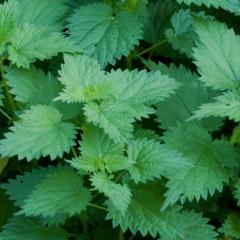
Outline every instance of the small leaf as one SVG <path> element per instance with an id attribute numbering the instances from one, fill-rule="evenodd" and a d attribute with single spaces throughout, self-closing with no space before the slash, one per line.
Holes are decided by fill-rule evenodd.
<path id="1" fill-rule="evenodd" d="M 127 185 L 123 185 L 116 183 L 109 178 L 105 173 L 102 173 L 98 172 L 100 173 L 95 173 L 91 178 L 91 183 L 95 190 L 97 190 L 100 192 L 104 193 L 104 195 L 108 197 L 111 202 L 115 207 L 118 210 L 123 214 L 125 213 L 131 200 L 131 194 L 130 190 Z"/>
<path id="2" fill-rule="evenodd" d="M 161 124 L 161 128 L 167 129 L 170 127 L 175 126 L 179 123 L 183 123 L 190 118 L 195 110 L 202 104 L 207 103 L 220 93 L 207 87 L 200 83 L 197 75 L 182 65 L 178 67 L 171 63 L 169 67 L 161 63 L 157 64 L 151 61 L 142 61 L 150 70 L 155 71 L 161 71 L 162 74 L 166 74 L 173 78 L 175 78 L 177 82 L 181 84 L 181 87 L 170 97 L 164 101 L 156 104 L 157 110 L 156 109 L 157 121 Z M 221 119 L 212 117 L 210 118 L 199 121 L 194 121 L 194 123 L 208 129 L 210 131 L 218 129 L 221 124 Z"/>
<path id="3" fill-rule="evenodd" d="M 105 134 L 103 130 L 97 127 L 91 125 L 83 126 L 82 142 L 81 140 L 80 145 L 81 156 L 75 158 L 68 162 L 74 167 L 79 170 L 90 172 L 95 172 L 99 170 L 106 171 L 110 173 L 125 169 L 129 167 L 131 163 L 123 154 L 124 148 L 120 145 L 115 143 Z"/>
<path id="4" fill-rule="evenodd" d="M 231 212 L 233 213 L 229 213 L 222 226 L 219 230 L 219 232 L 223 233 L 226 237 L 237 239 L 240 238 L 240 230 L 239 226 L 240 222 L 240 216 L 238 212 Z"/>
<path id="5" fill-rule="evenodd" d="M 113 90 L 117 87 L 113 85 L 113 81 L 108 80 L 105 75 L 105 72 L 101 70 L 100 65 L 94 60 L 84 55 L 73 56 L 69 55 L 64 55 L 64 63 L 59 73 L 60 77 L 59 80 L 64 86 L 64 88 L 57 99 L 68 102 L 68 103 L 75 102 L 85 102 L 93 100 L 100 100 L 108 97 L 112 95 L 115 90 Z"/>
<path id="6" fill-rule="evenodd" d="M 226 117 L 237 122 L 240 121 L 240 115 L 239 111 L 240 105 L 240 98 L 239 91 L 226 91 L 228 92 L 224 92 L 221 96 L 216 97 L 214 102 L 208 103 L 201 105 L 199 109 L 195 111 L 194 115 L 189 119 L 200 119 L 212 116 L 218 117 L 222 117 L 222 118 Z"/>

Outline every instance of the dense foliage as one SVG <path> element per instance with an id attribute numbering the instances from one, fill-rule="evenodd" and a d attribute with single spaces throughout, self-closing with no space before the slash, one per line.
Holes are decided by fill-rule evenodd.
<path id="1" fill-rule="evenodd" d="M 0 154 L 0 240 L 114 240 L 156 239 L 163 240 L 240 240 L 240 150 L 240 28 L 240 0 L 40 0 L 0 0 L 0 117 L 1 121 Z"/>

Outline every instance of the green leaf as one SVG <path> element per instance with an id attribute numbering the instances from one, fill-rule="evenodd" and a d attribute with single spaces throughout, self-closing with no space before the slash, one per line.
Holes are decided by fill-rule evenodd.
<path id="1" fill-rule="evenodd" d="M 103 128 L 105 133 L 116 143 L 126 142 L 126 141 L 132 137 L 133 128 L 132 124 L 134 120 L 133 121 L 132 117 L 127 114 L 125 114 L 124 110 L 128 110 L 127 107 L 121 106 L 116 106 L 115 107 L 114 102 L 104 102 L 100 104 L 100 105 L 96 103 L 90 103 L 86 105 L 85 104 L 84 111 L 86 118 L 87 116 L 87 121 L 92 123 L 97 126 Z"/>
<path id="2" fill-rule="evenodd" d="M 13 64 L 15 64 L 19 67 L 29 68 L 31 63 L 35 62 L 37 59 L 40 60 L 48 59 L 56 55 L 60 52 L 72 52 L 76 49 L 71 42 L 61 34 L 56 32 L 52 32 L 51 27 L 41 26 L 26 23 L 23 27 L 17 29 L 14 33 L 11 38 L 11 44 L 8 48 L 9 58 Z"/>
<path id="3" fill-rule="evenodd" d="M 138 139 L 129 143 L 128 150 L 127 152 L 129 161 L 134 163 L 128 168 L 130 175 L 131 179 L 133 179 L 135 183 L 143 182 L 144 183 L 148 181 L 156 178 L 160 178 L 170 170 L 177 169 L 189 164 L 185 160 L 180 154 L 175 151 L 173 151 L 164 145 L 157 142 L 153 140 L 149 140 L 145 138 L 141 139 Z"/>
<path id="4" fill-rule="evenodd" d="M 98 100 L 106 98 L 112 95 L 112 92 L 116 91 L 115 88 L 118 87 L 114 85 L 114 82 L 106 78 L 104 71 L 101 71 L 100 65 L 94 60 L 84 55 L 73 56 L 69 55 L 64 55 L 64 63 L 59 73 L 60 77 L 59 80 L 64 86 L 64 88 L 57 99 L 68 102 L 85 102 L 93 100 Z"/>
<path id="5" fill-rule="evenodd" d="M 1 55 L 4 50 L 4 46 L 10 39 L 15 29 L 15 18 L 13 10 L 15 8 L 16 2 L 15 0 L 11 0 L 7 1 L 4 1 L 4 3 L 0 4 L 0 54 L 1 52 Z"/>
<path id="6" fill-rule="evenodd" d="M 13 215 L 16 210 L 14 206 L 12 201 L 10 201 L 8 197 L 5 193 L 4 190 L 0 189 L 0 200 L 1 204 L 0 219 L 0 227 L 1 229 L 3 225 L 7 223 L 8 219 Z M 1 236 L 0 238 L 1 240 Z"/>
<path id="7" fill-rule="evenodd" d="M 219 230 L 219 232 L 223 233 L 224 235 L 225 236 L 229 238 L 239 239 L 240 237 L 240 230 L 239 226 L 240 222 L 240 216 L 238 212 L 231 212 L 233 213 L 229 213 L 222 226 Z"/>
<path id="8" fill-rule="evenodd" d="M 64 152 L 68 152 L 70 149 L 70 147 L 75 145 L 74 141 L 76 132 L 73 124 L 69 123 L 63 122 L 61 113 L 56 109 L 54 107 L 42 105 L 36 105 L 25 111 L 21 116 L 21 121 L 15 122 L 14 126 L 10 127 L 10 131 L 4 135 L 6 137 L 0 141 L 0 152 L 3 156 L 7 156 L 11 157 L 17 155 L 19 160 L 21 160 L 25 158 L 29 161 L 33 159 L 38 159 L 42 156 L 49 156 L 52 160 L 58 157 L 62 157 Z"/>
<path id="9" fill-rule="evenodd" d="M 240 114 L 239 110 L 240 106 L 240 96 L 239 91 L 229 91 L 225 92 L 221 95 L 215 98 L 215 101 L 211 103 L 207 103 L 200 106 L 199 110 L 195 111 L 194 115 L 189 119 L 200 119 L 211 116 L 220 117 L 225 118 L 223 117 L 228 117 L 228 118 L 237 122 L 239 122 L 240 120 Z"/>
<path id="10" fill-rule="evenodd" d="M 34 169 L 30 172 L 24 172 L 23 175 L 18 175 L 17 174 L 16 179 L 8 179 L 8 182 L 0 185 L 1 188 L 4 189 L 9 196 L 11 200 L 13 200 L 15 205 L 19 207 L 24 204 L 24 201 L 26 198 L 31 192 L 39 182 L 40 182 L 48 175 L 58 171 L 60 169 L 61 171 L 62 167 L 60 165 L 56 168 L 52 166 L 48 166 L 47 168 L 43 168 L 43 167 L 36 169 Z"/>
<path id="11" fill-rule="evenodd" d="M 43 180 L 36 185 L 34 190 L 28 195 L 21 207 L 22 208 L 17 214 L 24 214 L 27 216 L 35 216 L 52 217 L 59 214 L 66 214 L 69 216 L 73 216 L 74 214 L 78 214 L 85 210 L 91 198 L 91 195 L 88 189 L 83 186 L 83 182 L 80 176 L 74 171 L 70 169 L 64 169 L 55 173 L 47 175 Z"/>
<path id="12" fill-rule="evenodd" d="M 238 179 L 234 186 L 235 190 L 234 191 L 234 196 L 237 201 L 237 205 L 240 206 L 240 180 Z"/>
<path id="13" fill-rule="evenodd" d="M 94 3 L 83 6 L 76 10 L 73 15 L 69 18 L 69 26 L 70 36 L 78 46 L 80 51 L 87 55 L 97 59 L 101 66 L 105 66 L 108 63 L 114 64 L 116 59 L 120 59 L 123 56 L 127 56 L 134 46 L 138 44 L 138 40 L 141 39 L 143 34 L 142 29 L 142 25 L 138 18 L 138 16 L 126 11 L 115 12 L 110 5 L 103 3 Z"/>
<path id="14" fill-rule="evenodd" d="M 180 3 L 184 3 L 189 5 L 193 3 L 199 6 L 203 4 L 207 6 L 207 7 L 214 6 L 212 7 L 218 8 L 220 7 L 231 12 L 235 13 L 236 15 L 240 15 L 240 2 L 237 0 L 217 0 L 219 1 L 213 0 L 176 0 Z"/>
<path id="15" fill-rule="evenodd" d="M 176 92 L 176 93 L 164 101 L 156 104 L 157 108 L 156 113 L 158 122 L 161 123 L 161 128 L 167 129 L 170 127 L 175 126 L 179 123 L 183 123 L 192 116 L 193 112 L 202 104 L 206 103 L 212 100 L 214 96 L 216 96 L 218 92 L 212 90 L 206 87 L 198 81 L 198 76 L 182 65 L 178 67 L 171 63 L 169 67 L 161 63 L 157 64 L 151 61 L 142 61 L 150 70 L 155 71 L 160 70 L 162 74 L 166 74 L 173 78 L 182 85 Z M 193 122 L 197 125 L 200 125 L 205 128 L 211 131 L 218 129 L 221 124 L 221 119 L 217 118 L 210 118 L 203 120 Z"/>
<path id="16" fill-rule="evenodd" d="M 0 185 L 1 188 L 5 190 L 7 195 L 9 195 L 10 199 L 13 200 L 15 205 L 19 207 L 23 205 L 25 200 L 28 196 L 34 189 L 37 184 L 38 184 L 45 178 L 49 175 L 57 172 L 63 168 L 64 167 L 58 166 L 59 167 L 54 167 L 50 165 L 46 168 L 40 167 L 42 168 L 34 169 L 30 172 L 24 172 L 23 175 L 18 175 L 17 174 L 16 179 L 8 179 L 8 182 Z"/>
<path id="17" fill-rule="evenodd" d="M 169 180 L 167 184 L 168 190 L 165 195 L 167 199 L 163 207 L 164 208 L 169 205 L 171 205 L 180 199 L 183 203 L 187 199 L 192 202 L 195 198 L 198 201 L 201 197 L 206 200 L 209 195 L 212 196 L 217 191 L 222 191 L 224 184 L 229 182 L 232 172 L 231 170 L 238 167 L 237 154 L 231 144 L 225 140 L 216 140 L 212 141 L 211 137 L 205 129 L 192 125 L 180 125 L 177 127 L 173 128 L 166 132 L 163 138 L 166 143 L 169 147 L 182 153 L 184 157 L 188 158 L 192 166 L 180 169 L 168 176 Z"/>
<path id="18" fill-rule="evenodd" d="M 145 138 L 157 141 L 161 140 L 160 139 L 160 137 L 154 130 L 146 129 L 141 128 L 141 126 L 137 126 L 135 131 L 134 134 L 134 138 Z"/>
<path id="19" fill-rule="evenodd" d="M 146 184 L 132 185 L 132 199 L 126 213 L 123 216 L 114 206 L 110 201 L 107 201 L 108 213 L 106 219 L 112 219 L 114 228 L 119 225 L 124 232 L 128 229 L 135 235 L 139 230 L 144 237 L 149 233 L 154 239 L 159 233 L 162 240 L 215 240 L 216 234 L 213 230 L 213 226 L 207 225 L 207 220 L 199 214 L 192 212 L 185 212 L 181 213 L 179 212 L 180 208 L 176 206 L 168 209 L 160 213 L 161 204 L 162 206 L 164 199 L 163 195 L 164 191 L 162 185 L 157 182 L 153 182 Z"/>
<path id="20" fill-rule="evenodd" d="M 164 39 L 165 35 L 164 34 L 165 28 L 166 30 L 169 26 L 170 28 L 170 23 L 171 17 L 173 14 L 179 7 L 175 0 L 164 0 L 160 1 L 150 2 L 147 9 L 148 11 L 148 17 L 144 26 L 144 40 L 151 43 L 155 43 L 159 41 L 160 39 Z"/>
<path id="21" fill-rule="evenodd" d="M 65 55 L 65 64 L 63 64 L 59 80 L 64 86 L 64 90 L 62 91 L 57 99 L 69 102 L 84 102 L 88 103 L 85 107 L 86 114 L 92 122 L 99 122 L 103 125 L 108 121 L 113 123 L 114 119 L 108 119 L 112 113 L 118 111 L 120 116 L 124 111 L 123 117 L 128 122 L 132 121 L 131 116 L 138 118 L 141 116 L 146 116 L 154 110 L 148 105 L 158 102 L 169 96 L 179 86 L 174 80 L 160 74 L 160 72 L 152 73 L 148 73 L 145 71 L 123 71 L 119 70 L 108 73 L 101 70 L 101 68 L 96 61 L 82 55 L 75 56 Z M 101 113 L 94 114 L 98 110 L 103 111 L 105 116 L 101 116 Z M 130 112 L 127 117 L 126 111 Z"/>
<path id="22" fill-rule="evenodd" d="M 81 156 L 75 158 L 70 161 L 71 166 L 79 170 L 90 172 L 95 172 L 99 170 L 106 171 L 110 173 L 125 169 L 129 167 L 131 163 L 128 159 L 124 157 L 123 153 L 124 149 L 119 144 L 115 144 L 104 132 L 103 130 L 97 127 L 90 125 L 88 125 L 83 128 L 82 142 L 81 140 L 80 145 Z"/>
<path id="23" fill-rule="evenodd" d="M 233 29 L 228 29 L 226 24 L 215 21 L 195 19 L 194 24 L 195 28 L 197 35 L 198 33 L 199 40 L 195 49 L 194 47 L 194 57 L 196 60 L 195 62 L 201 75 L 200 80 L 204 82 L 206 85 L 219 90 L 233 89 L 239 87 L 240 66 L 240 62 L 238 61 L 240 52 L 240 37 L 236 35 Z"/>
<path id="24" fill-rule="evenodd" d="M 46 26 L 50 27 L 54 30 L 59 30 L 60 28 L 60 21 L 63 17 L 63 15 L 67 12 L 68 8 L 65 4 L 68 0 L 51 0 L 53 1 L 43 0 L 40 1 L 36 0 L 18 0 L 18 5 L 16 6 L 17 22 L 18 26 L 21 27 L 25 25 L 26 23 L 33 24 L 40 26 Z"/>
<path id="25" fill-rule="evenodd" d="M 41 181 L 45 179 L 49 175 L 58 173 L 59 171 L 66 170 L 67 168 L 60 165 L 59 164 L 56 168 L 50 165 L 49 167 L 43 168 L 34 169 L 30 172 L 24 172 L 23 175 L 18 175 L 17 174 L 16 179 L 9 179 L 7 183 L 1 184 L 0 187 L 5 190 L 7 195 L 9 195 L 10 199 L 14 201 L 14 206 L 15 204 L 18 208 L 19 207 L 23 206 L 26 199 L 29 195 Z M 67 215 L 65 214 L 59 214 L 52 217 L 45 218 L 41 219 L 42 222 L 50 226 L 58 226 L 62 224 L 66 221 Z"/>
<path id="26" fill-rule="evenodd" d="M 113 182 L 110 177 L 106 174 L 102 172 L 98 172 L 91 176 L 90 180 L 92 185 L 94 189 L 102 193 L 107 197 L 108 197 L 111 202 L 114 206 L 121 214 L 125 213 L 131 200 L 131 194 L 130 190 L 127 185 L 123 185 Z"/>
<path id="27" fill-rule="evenodd" d="M 60 228 L 51 227 L 47 227 L 42 224 L 41 222 L 36 219 L 32 218 L 27 218 L 20 216 L 18 217 L 13 217 L 8 224 L 4 225 L 3 230 L 0 234 L 0 240 L 33 240 L 31 239 L 38 240 L 67 240 L 69 236 L 69 234 L 64 230 Z"/>
<path id="28" fill-rule="evenodd" d="M 81 109 L 81 105 L 73 103 L 69 104 L 57 101 L 52 101 L 57 97 L 59 93 L 62 89 L 61 85 L 54 76 L 50 73 L 46 74 L 40 69 L 38 69 L 31 65 L 30 69 L 20 69 L 15 67 L 11 67 L 5 68 L 5 73 L 6 71 L 5 77 L 8 81 L 8 85 L 11 87 L 10 92 L 14 94 L 17 101 L 24 103 L 28 106 L 40 104 L 47 105 L 51 105 L 57 108 L 63 115 L 63 119 L 70 119 L 74 117 L 80 113 Z"/>
<path id="29" fill-rule="evenodd" d="M 168 28 L 165 32 L 166 37 L 175 49 L 179 50 L 180 52 L 186 54 L 190 59 L 192 56 L 192 48 L 195 44 L 193 43 L 196 41 L 197 37 L 196 33 L 194 32 L 192 18 L 192 14 L 195 14 L 189 11 L 189 9 L 185 10 L 181 9 L 181 10 L 177 12 L 172 16 L 171 21 L 171 28 Z M 203 16 L 205 15 L 201 12 L 197 15 Z"/>
<path id="30" fill-rule="evenodd" d="M 132 124 L 136 119 L 140 119 L 142 117 L 148 117 L 149 114 L 154 113 L 154 110 L 151 105 L 154 104 L 165 99 L 177 89 L 179 85 L 172 79 L 165 75 L 162 75 L 159 71 L 148 73 L 145 71 L 129 71 L 127 70 L 123 71 L 119 70 L 110 72 L 107 77 L 111 79 L 115 82 L 115 86 L 118 86 L 117 91 L 115 94 L 114 98 L 97 103 L 94 102 L 86 104 L 84 108 L 87 121 L 94 123 L 94 125 L 99 125 L 111 139 L 118 143 L 125 142 L 132 137 L 133 128 Z"/>
<path id="31" fill-rule="evenodd" d="M 174 79 L 164 74 L 159 71 L 153 72 L 147 72 L 144 70 L 140 71 L 133 71 L 128 73 L 128 77 L 126 76 L 124 89 L 121 91 L 125 91 L 124 96 L 130 98 L 133 102 L 134 94 L 137 99 L 137 101 L 148 104 L 155 104 L 168 98 L 171 94 L 175 93 L 175 90 L 179 88 L 181 84 L 177 83 Z M 134 90 L 132 89 L 127 89 L 127 87 L 134 87 L 138 88 Z M 122 75 L 118 74 L 119 78 Z M 123 76 L 125 75 L 122 71 Z"/>
<path id="32" fill-rule="evenodd" d="M 11 93 L 15 95 L 15 99 L 21 103 L 25 103 L 29 105 L 44 104 L 50 104 L 52 100 L 56 97 L 58 92 L 60 89 L 60 85 L 58 81 L 54 79 L 53 75 L 49 72 L 47 76 L 41 69 L 38 69 L 33 66 L 29 69 L 20 69 L 15 67 L 9 68 L 5 68 L 6 73 L 5 76 L 8 81 L 8 84 L 11 88 Z"/>

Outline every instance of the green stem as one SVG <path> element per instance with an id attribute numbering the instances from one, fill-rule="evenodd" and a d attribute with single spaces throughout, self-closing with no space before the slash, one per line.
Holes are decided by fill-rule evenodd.
<path id="1" fill-rule="evenodd" d="M 88 223 L 86 219 L 85 219 L 81 221 L 83 229 L 83 233 L 86 234 L 88 233 L 89 229 Z"/>
<path id="2" fill-rule="evenodd" d="M 124 235 L 121 229 L 119 229 L 119 238 L 117 239 L 121 240 L 124 240 Z"/>
<path id="3" fill-rule="evenodd" d="M 130 53 L 126 59 L 126 64 L 128 69 L 131 70 L 132 68 L 132 54 Z"/>
<path id="4" fill-rule="evenodd" d="M 69 237 L 79 237 L 79 235 L 72 233 L 68 233 Z"/>
<path id="5" fill-rule="evenodd" d="M 32 165 L 33 168 L 37 168 L 38 166 L 38 161 L 35 159 L 34 159 L 31 161 Z"/>
<path id="6" fill-rule="evenodd" d="M 230 144 L 233 145 L 239 142 L 240 138 L 240 123 L 238 126 L 234 128 L 233 132 L 230 138 Z"/>
<path id="7" fill-rule="evenodd" d="M 118 182 L 119 182 L 125 173 L 125 171 L 123 171 L 116 177 L 115 181 Z"/>
<path id="8" fill-rule="evenodd" d="M 12 119 L 4 110 L 0 108 L 0 113 L 4 116 L 10 121 L 12 121 Z"/>
<path id="9" fill-rule="evenodd" d="M 71 148 L 72 152 L 75 158 L 77 158 L 77 155 L 75 150 L 72 146 Z"/>
<path id="10" fill-rule="evenodd" d="M 102 210 L 107 211 L 107 209 L 101 206 L 96 204 L 90 203 L 89 206 Z"/>
<path id="11" fill-rule="evenodd" d="M 13 115 L 15 116 L 16 106 L 12 96 L 10 93 L 10 91 L 6 81 L 4 80 L 3 79 L 4 84 L 3 86 L 4 88 L 6 97 L 10 107 Z"/>
<path id="12" fill-rule="evenodd" d="M 162 40 L 154 44 L 150 47 L 144 50 L 138 54 L 140 56 L 149 52 L 162 45 L 168 42 L 168 41 L 169 40 L 166 39 Z"/>
<path id="13" fill-rule="evenodd" d="M 0 71 L 2 82 L 6 97 L 12 113 L 13 115 L 14 116 L 15 116 L 16 106 L 12 96 L 10 93 L 10 92 L 7 82 L 4 78 L 3 65 L 3 59 L 1 59 L 0 62 Z"/>

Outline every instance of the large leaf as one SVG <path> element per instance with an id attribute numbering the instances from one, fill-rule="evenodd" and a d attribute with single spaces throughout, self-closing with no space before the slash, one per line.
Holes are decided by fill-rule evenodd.
<path id="1" fill-rule="evenodd" d="M 85 105 L 85 115 L 87 116 L 87 120 L 94 123 L 95 125 L 99 125 L 115 142 L 125 142 L 132 137 L 132 133 L 133 128 L 132 124 L 136 119 L 140 119 L 142 117 L 148 117 L 148 115 L 154 112 L 152 105 L 166 98 L 177 89 L 179 85 L 172 79 L 165 75 L 162 75 L 159 71 L 148 73 L 145 71 L 129 71 L 127 70 L 123 71 L 119 70 L 117 71 L 113 71 L 106 76 L 114 81 L 118 91 L 114 94 L 114 98 L 102 101 L 99 103 L 94 102 Z"/>
<path id="2" fill-rule="evenodd" d="M 5 73 L 6 71 L 5 77 L 8 81 L 8 85 L 11 87 L 10 91 L 15 95 L 15 99 L 20 102 L 25 104 L 28 106 L 40 104 L 47 105 L 51 105 L 59 109 L 62 114 L 64 119 L 70 119 L 74 117 L 80 113 L 82 105 L 74 103 L 69 104 L 64 102 L 54 101 L 54 100 L 62 90 L 62 87 L 60 83 L 50 72 L 46 74 L 40 69 L 38 69 L 32 66 L 28 69 L 20 69 L 15 67 L 11 67 L 5 68 Z"/>
<path id="3" fill-rule="evenodd" d="M 222 191 L 224 183 L 228 183 L 232 173 L 231 169 L 238 168 L 237 153 L 227 140 L 216 140 L 212 141 L 211 137 L 205 129 L 192 125 L 179 125 L 177 128 L 173 128 L 166 132 L 163 138 L 168 146 L 182 153 L 192 164 L 192 166 L 180 169 L 168 176 L 169 180 L 167 184 L 168 190 L 165 195 L 167 198 L 164 207 L 171 205 L 180 199 L 184 202 L 187 199 L 191 201 L 195 199 L 199 200 L 201 197 L 206 200 L 209 195 L 213 195 L 217 191 Z"/>
<path id="4" fill-rule="evenodd" d="M 135 183 L 143 182 L 144 183 L 149 180 L 153 180 L 156 178 L 160 178 L 165 175 L 170 171 L 173 171 L 180 168 L 184 167 L 189 164 L 184 157 L 176 151 L 172 150 L 165 145 L 160 143 L 153 140 L 149 140 L 145 138 L 141 139 L 137 139 L 129 143 L 128 151 L 127 151 L 129 162 L 132 162 L 128 170 L 130 174 L 131 179 L 133 179 Z"/>
<path id="5" fill-rule="evenodd" d="M 58 214 L 66 214 L 72 216 L 85 210 L 90 200 L 91 196 L 89 190 L 83 186 L 83 182 L 80 176 L 74 171 L 70 169 L 63 169 L 55 173 L 46 175 L 46 177 L 36 185 L 33 191 L 29 194 L 25 200 L 23 205 L 21 206 L 22 210 L 19 211 L 19 214 L 24 214 L 28 216 L 34 216 L 53 217 Z"/>
<path id="6" fill-rule="evenodd" d="M 23 27 L 18 27 L 14 33 L 11 37 L 11 44 L 8 48 L 9 54 L 9 59 L 15 64 L 19 67 L 29 68 L 30 64 L 37 60 L 41 60 L 48 59 L 56 55 L 60 52 L 73 52 L 75 49 L 70 41 L 61 34 L 57 32 L 52 31 L 51 27 L 39 26 L 32 24 L 25 23 Z"/>
<path id="7" fill-rule="evenodd" d="M 207 103 L 213 99 L 219 92 L 214 91 L 200 83 L 197 75 L 182 65 L 178 67 L 171 63 L 169 67 L 161 63 L 157 64 L 149 60 L 150 61 L 144 61 L 144 63 L 150 70 L 155 71 L 160 70 L 162 74 L 166 74 L 176 79 L 182 86 L 177 90 L 175 94 L 170 97 L 163 102 L 156 103 L 157 109 L 156 113 L 157 117 L 157 121 L 161 123 L 161 128 L 167 129 L 172 126 L 177 126 L 178 123 L 183 123 L 192 116 L 193 112 L 202 104 Z M 210 130 L 218 129 L 221 124 L 221 120 L 218 118 L 209 118 L 204 120 L 199 121 L 195 121 L 194 123 Z"/>
<path id="8" fill-rule="evenodd" d="M 123 55 L 123 56 L 127 56 L 134 47 L 134 45 L 138 44 L 138 41 L 143 35 L 141 22 L 139 20 L 137 15 L 126 11 L 115 12 L 110 5 L 103 3 L 94 3 L 88 5 L 82 6 L 70 17 L 69 22 L 70 35 L 81 51 L 87 55 L 97 59 L 102 66 L 104 66 L 108 63 L 112 64 Z"/>
<path id="9" fill-rule="evenodd" d="M 69 234 L 64 230 L 60 228 L 51 227 L 47 227 L 45 226 L 39 221 L 33 218 L 27 218 L 19 216 L 20 217 L 13 217 L 8 224 L 4 225 L 3 230 L 0 234 L 0 240 L 33 240 L 31 239 L 38 240 L 67 240 L 69 236 Z"/>
<path id="10" fill-rule="evenodd" d="M 44 0 L 39 1 L 37 0 L 18 0 L 18 3 L 16 7 L 17 21 L 17 23 L 19 27 L 24 26 L 25 23 L 34 24 L 38 25 L 39 26 L 48 26 L 56 30 L 60 28 L 60 24 L 59 23 L 64 14 L 66 13 L 68 9 L 66 5 L 64 4 L 68 1 L 66 0 L 50 0 L 52 1 Z"/>
<path id="11" fill-rule="evenodd" d="M 62 114 L 55 108 L 50 106 L 42 105 L 36 105 L 25 111 L 21 116 L 21 121 L 15 122 L 14 126 L 10 127 L 10 131 L 5 134 L 5 139 L 0 140 L 0 151 L 3 156 L 13 156 L 17 155 L 19 160 L 26 158 L 29 161 L 33 159 L 38 159 L 42 156 L 50 156 L 51 160 L 62 156 L 64 152 L 68 152 L 71 146 L 75 145 L 74 141 L 76 132 L 73 124 L 64 122 L 62 120 Z"/>
<path id="12" fill-rule="evenodd" d="M 208 20 L 196 19 L 194 23 L 195 28 L 197 35 L 198 33 L 199 40 L 195 49 L 194 47 L 194 57 L 196 60 L 195 62 L 201 75 L 200 80 L 204 82 L 208 86 L 212 87 L 212 88 L 221 90 L 232 89 L 236 88 L 239 84 L 240 68 L 240 63 L 238 60 L 240 52 L 240 36 L 236 35 L 232 29 L 228 29 L 226 25 L 222 23 L 215 21 Z"/>
<path id="13" fill-rule="evenodd" d="M 13 200 L 15 205 L 19 207 L 24 204 L 24 201 L 26 198 L 31 192 L 39 182 L 40 182 L 49 174 L 51 174 L 58 171 L 62 169 L 62 167 L 58 166 L 57 168 L 50 166 L 46 168 L 42 168 L 34 169 L 30 172 L 26 172 L 25 171 L 23 175 L 17 175 L 15 179 L 8 179 L 8 183 L 1 184 L 1 188 L 5 190 L 7 195 L 9 195 L 10 199 Z"/>
<path id="14" fill-rule="evenodd" d="M 60 89 L 60 85 L 56 79 L 50 74 L 46 75 L 43 71 L 32 66 L 30 69 L 20 69 L 15 67 L 9 68 L 5 68 L 6 72 L 5 77 L 7 78 L 9 86 L 11 87 L 11 92 L 16 96 L 15 98 L 17 101 L 31 105 L 40 104 L 50 104 L 52 100 L 56 97 L 57 94 Z"/>
<path id="15" fill-rule="evenodd" d="M 128 228 L 134 235 L 139 230 L 143 236 L 150 234 L 154 237 L 160 233 L 161 240 L 215 240 L 216 234 L 213 230 L 213 226 L 207 225 L 207 220 L 200 215 L 193 212 L 187 212 L 179 213 L 179 207 L 173 207 L 161 212 L 159 212 L 164 200 L 163 194 L 164 190 L 158 181 L 143 185 L 144 184 L 132 185 L 132 199 L 126 213 L 123 216 L 120 211 L 116 209 L 110 201 L 107 201 L 107 205 L 109 213 L 107 215 L 107 219 L 112 219 L 114 228 L 119 225 L 125 232 Z"/>

